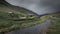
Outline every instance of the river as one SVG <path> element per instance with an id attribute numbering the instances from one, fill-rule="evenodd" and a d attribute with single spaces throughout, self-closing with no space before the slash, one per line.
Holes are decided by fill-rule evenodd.
<path id="1" fill-rule="evenodd" d="M 60 0 L 6 0 L 7 2 L 15 6 L 17 6 L 25 8 L 34 12 L 38 14 L 39 15 L 47 14 L 52 13 L 59 11 L 60 11 L 60 1 L 59 3 Z M 49 19 L 44 22 L 40 24 L 27 28 L 23 29 L 19 29 L 8 33 L 9 34 L 46 34 L 46 32 L 48 28 L 49 25 L 50 27 L 51 21 Z"/>
<path id="2" fill-rule="evenodd" d="M 48 26 L 52 25 L 51 24 L 51 20 L 46 20 L 46 21 L 40 24 L 27 28 L 23 29 L 19 29 L 8 33 L 9 34 L 46 34 L 46 32 L 48 28 Z"/>

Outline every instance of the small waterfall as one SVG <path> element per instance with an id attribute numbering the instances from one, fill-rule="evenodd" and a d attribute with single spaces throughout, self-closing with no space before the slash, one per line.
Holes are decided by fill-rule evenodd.
<path id="1" fill-rule="evenodd" d="M 13 5 L 23 7 L 36 13 L 39 15 L 51 13 L 58 11 L 60 11 L 60 1 L 59 3 L 60 0 L 6 0 L 7 2 Z"/>

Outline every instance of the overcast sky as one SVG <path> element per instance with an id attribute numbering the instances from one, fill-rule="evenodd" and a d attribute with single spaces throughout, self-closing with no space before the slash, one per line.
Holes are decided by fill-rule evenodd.
<path id="1" fill-rule="evenodd" d="M 32 10 L 34 12 L 40 15 L 42 14 L 51 13 L 57 11 L 59 11 L 60 9 L 60 0 L 6 0 L 7 2 L 13 5 L 23 7 L 29 9 L 27 10 Z"/>

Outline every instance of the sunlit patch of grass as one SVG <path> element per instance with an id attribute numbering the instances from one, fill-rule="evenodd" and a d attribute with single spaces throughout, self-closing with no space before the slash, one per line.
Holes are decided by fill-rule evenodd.
<path id="1" fill-rule="evenodd" d="M 21 25 L 24 27 L 32 26 L 38 24 L 42 23 L 49 18 L 47 17 L 49 16 L 41 16 L 43 17 L 33 19 L 31 20 L 25 20 L 25 22 Z"/>

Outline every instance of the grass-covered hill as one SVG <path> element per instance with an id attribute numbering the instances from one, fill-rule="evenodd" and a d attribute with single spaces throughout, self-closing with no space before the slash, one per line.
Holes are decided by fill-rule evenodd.
<path id="1" fill-rule="evenodd" d="M 54 13 L 56 14 L 52 14 L 50 17 L 51 21 L 52 19 L 52 24 L 49 28 L 47 34 L 60 34 L 60 13 Z"/>
<path id="2" fill-rule="evenodd" d="M 38 18 L 39 16 L 35 13 L 24 8 L 15 6 L 8 4 L 7 5 L 3 3 L 0 3 L 0 33 L 7 32 L 20 28 L 24 28 L 38 24 L 44 21 L 47 17 L 48 16 L 45 16 Z M 43 19 L 44 19 L 44 20 L 43 21 Z"/>

